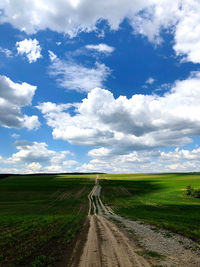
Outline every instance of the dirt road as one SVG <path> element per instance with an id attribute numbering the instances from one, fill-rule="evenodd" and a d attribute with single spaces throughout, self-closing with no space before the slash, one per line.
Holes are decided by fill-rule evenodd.
<path id="1" fill-rule="evenodd" d="M 77 245 L 72 254 L 71 263 L 66 266 L 75 267 L 134 267 L 147 266 L 186 267 L 200 267 L 200 251 L 198 245 L 191 240 L 185 237 L 145 223 L 126 219 L 115 214 L 112 209 L 103 203 L 100 198 L 101 188 L 97 175 L 94 187 L 88 196 L 89 204 L 88 219 L 86 222 L 87 227 L 84 227 L 85 231 L 82 231 L 83 235 L 79 237 Z"/>
<path id="2" fill-rule="evenodd" d="M 134 267 L 151 266 L 145 259 L 138 255 L 135 251 L 135 247 L 125 234 L 121 232 L 117 226 L 113 223 L 105 218 L 103 215 L 113 214 L 113 211 L 107 207 L 103 204 L 100 198 L 101 187 L 98 181 L 98 176 L 94 187 L 88 196 L 89 202 L 89 210 L 88 215 L 90 222 L 90 226 L 88 234 L 86 243 L 84 247 L 82 255 L 78 266 L 83 267 L 100 267 L 104 266 L 113 267 L 117 266 L 124 267 Z"/>

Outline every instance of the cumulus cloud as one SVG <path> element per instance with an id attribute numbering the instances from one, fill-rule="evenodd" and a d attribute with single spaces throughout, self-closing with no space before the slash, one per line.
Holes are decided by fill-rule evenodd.
<path id="1" fill-rule="evenodd" d="M 153 169 L 154 174 L 155 173 L 172 172 L 199 172 L 199 165 L 197 161 L 195 162 L 181 162 L 173 164 L 167 164 L 163 162 L 161 164 L 158 160 L 146 162 L 143 163 L 142 161 L 139 163 L 132 161 L 133 162 L 120 161 L 123 160 L 119 157 L 112 160 L 111 159 L 106 161 L 100 160 L 95 160 L 97 159 L 92 160 L 88 163 L 83 164 L 79 167 L 77 169 L 78 171 L 89 172 L 96 172 L 117 173 L 151 173 Z"/>
<path id="2" fill-rule="evenodd" d="M 23 41 L 17 42 L 16 41 L 16 45 L 18 53 L 18 54 L 22 55 L 25 54 L 30 64 L 31 63 L 38 61 L 36 60 L 42 57 L 41 52 L 41 48 L 38 41 L 35 39 L 24 39 Z"/>
<path id="3" fill-rule="evenodd" d="M 178 24 L 177 25 L 175 33 L 175 40 L 174 51 L 175 49 L 177 55 L 183 56 L 183 60 L 186 61 L 190 61 L 194 63 L 200 63 L 200 52 L 199 54 L 200 48 L 200 18 L 199 14 L 200 6 L 200 2 L 196 0 L 193 0 L 189 1 L 184 1 L 184 4 L 182 5 L 181 18 Z"/>
<path id="4" fill-rule="evenodd" d="M 68 158 L 74 155 L 69 151 L 57 151 L 48 149 L 48 145 L 44 142 L 31 142 L 24 140 L 18 140 L 14 144 L 19 152 L 13 153 L 9 158 L 4 158 L 0 156 L 0 163 L 6 165 L 7 165 L 7 169 L 11 168 L 12 170 L 15 169 L 14 173 L 24 173 L 45 172 L 64 172 L 71 171 L 79 164 L 75 160 Z M 1 173 L 1 167 L 0 170 Z"/>
<path id="5" fill-rule="evenodd" d="M 41 164 L 42 163 L 59 163 L 67 157 L 65 156 L 71 153 L 68 151 L 62 151 L 58 153 L 52 150 L 49 150 L 47 144 L 44 142 L 39 143 L 37 142 L 29 142 L 25 140 L 19 140 L 14 143 L 19 152 L 13 154 L 9 159 L 12 162 L 22 162 L 31 163 L 36 162 Z"/>
<path id="6" fill-rule="evenodd" d="M 199 106 L 200 96 L 200 72 L 193 72 L 189 78 L 182 81 L 177 81 L 171 86 L 171 90 L 163 96 L 153 95 L 133 95 L 129 100 L 126 96 L 121 96 L 116 99 L 110 91 L 98 88 L 92 90 L 88 95 L 75 109 L 75 116 L 56 105 L 56 110 L 62 109 L 58 112 L 42 108 L 42 104 L 38 107 L 42 112 L 48 124 L 53 130 L 52 134 L 55 139 L 62 139 L 74 144 L 101 146 L 111 150 L 102 150 L 111 155 L 127 154 L 134 150 L 139 151 L 171 146 L 182 145 L 186 143 L 192 142 L 191 136 L 198 136 L 200 132 L 200 120 L 199 116 L 200 110 Z"/>
<path id="7" fill-rule="evenodd" d="M 161 159 L 165 161 L 167 160 L 168 161 L 173 162 L 177 162 L 185 160 L 199 160 L 200 158 L 200 149 L 198 146 L 198 148 L 191 150 L 186 149 L 182 149 L 176 148 L 175 151 L 165 152 L 161 152 Z"/>
<path id="8" fill-rule="evenodd" d="M 200 63 L 200 57 L 198 52 L 200 48 L 200 17 L 199 19 L 200 2 L 197 0 L 177 0 L 170 3 L 166 0 L 160 1 L 155 1 L 154 5 L 150 7 L 145 9 L 141 14 L 135 16 L 130 22 L 135 32 L 143 35 L 147 37 L 150 41 L 158 44 L 163 41 L 160 32 L 164 30 L 173 34 L 174 36 L 174 45 L 173 47 L 177 56 L 183 56 L 182 61 L 190 61 L 194 63 Z"/>
<path id="9" fill-rule="evenodd" d="M 27 164 L 25 166 L 25 170 L 28 170 L 26 171 L 24 172 L 26 173 L 36 173 L 41 171 L 42 169 L 42 165 L 40 163 L 36 162 L 31 162 L 33 163 Z"/>
<path id="10" fill-rule="evenodd" d="M 136 151 L 122 155 L 113 155 L 111 149 L 103 147 L 97 149 L 93 149 L 88 152 L 88 155 L 93 158 L 87 163 L 82 164 L 71 158 L 74 155 L 68 151 L 56 151 L 48 149 L 47 143 L 30 142 L 21 140 L 14 143 L 18 151 L 7 158 L 0 157 L 0 173 L 37 173 L 48 172 L 52 173 L 63 172 L 72 172 L 76 171 L 85 172 L 97 172 L 95 171 L 111 173 L 111 172 L 118 173 L 145 173 L 154 171 L 155 172 L 176 172 L 199 171 L 200 147 L 191 150 L 187 149 L 181 149 L 177 148 L 173 151 L 165 152 L 156 149 L 141 151 Z M 38 153 L 38 148 L 41 152 L 40 156 Z"/>
<path id="11" fill-rule="evenodd" d="M 105 0 L 99 1 L 88 0 L 84 1 L 64 0 L 47 2 L 46 0 L 37 1 L 33 0 L 28 1 L 24 0 L 20 1 L 20 4 L 13 1 L 2 0 L 0 4 L 0 8 L 3 12 L 0 18 L 1 23 L 9 22 L 15 27 L 29 34 L 32 34 L 40 30 L 44 30 L 48 28 L 54 31 L 67 33 L 72 37 L 83 31 L 87 32 L 97 30 L 99 21 L 103 19 L 107 21 L 111 30 L 117 30 L 121 22 L 127 18 L 135 34 L 141 34 L 147 37 L 150 41 L 158 44 L 162 42 L 162 37 L 160 33 L 164 30 L 174 35 L 174 49 L 177 55 L 184 56 L 184 60 L 200 63 L 199 53 L 200 41 L 200 32 L 199 28 L 200 22 L 199 16 L 200 4 L 199 0 L 175 0 L 169 4 L 169 0 L 136 0 L 132 1 L 126 0 L 122 2 L 114 0 L 110 1 Z"/>
<path id="12" fill-rule="evenodd" d="M 111 172 L 118 173 L 125 173 L 152 172 L 152 166 L 155 172 L 159 172 L 158 162 L 156 161 L 157 165 L 152 161 L 152 157 L 151 153 L 139 152 L 135 152 L 137 151 L 124 155 L 113 155 L 111 158 L 108 154 L 103 155 L 103 154 L 98 153 L 98 156 L 94 151 L 90 151 L 88 154 L 94 158 L 87 163 L 82 164 L 82 165 L 77 167 L 77 168 L 80 172 L 81 169 L 86 172 L 93 172 L 95 171 L 111 173 Z M 165 168 L 161 171 L 163 172 L 166 168 Z M 164 167 L 164 164 L 162 164 L 162 167 Z"/>
<path id="13" fill-rule="evenodd" d="M 114 47 L 108 46 L 107 44 L 101 43 L 97 45 L 87 45 L 85 46 L 87 49 L 96 51 L 102 53 L 109 54 L 113 52 L 114 51 Z"/>
<path id="14" fill-rule="evenodd" d="M 110 156 L 107 149 L 100 148 L 98 149 L 92 149 L 88 154 L 93 158 L 89 162 L 77 167 L 77 170 L 81 170 L 87 172 L 97 171 L 101 172 L 105 172 L 112 173 L 110 172 L 119 173 L 146 173 L 157 172 L 195 172 L 199 172 L 200 168 L 199 167 L 200 152 L 200 148 L 195 149 L 191 150 L 185 149 L 180 149 L 176 148 L 174 151 L 166 152 L 161 152 L 160 150 L 142 151 L 135 151 L 131 153 L 124 155 L 114 155 Z"/>
<path id="15" fill-rule="evenodd" d="M 0 7 L 4 12 L 2 17 L 1 15 L 1 23 L 8 22 L 12 24 L 16 28 L 29 34 L 33 34 L 37 31 L 48 28 L 54 31 L 67 33 L 72 36 L 76 35 L 79 31 L 90 31 L 95 30 L 97 21 L 104 19 L 108 20 L 111 29 L 117 29 L 122 20 L 127 16 L 134 14 L 155 2 L 151 0 L 137 0 L 133 1 L 125 0 L 123 2 L 114 0 L 110 1 L 103 0 L 101 1 L 95 1 L 89 0 L 85 1 L 63 0 L 58 1 L 34 0 L 27 1 L 23 0 L 18 3 L 1 0 Z"/>
<path id="16" fill-rule="evenodd" d="M 87 67 L 70 60 L 65 61 L 58 58 L 51 51 L 50 56 L 50 58 L 52 62 L 51 67 L 50 65 L 49 73 L 52 77 L 56 77 L 57 83 L 62 87 L 67 89 L 68 90 L 74 90 L 80 92 L 88 92 L 92 90 L 93 88 L 98 87 L 102 87 L 104 82 L 109 74 L 111 72 L 109 68 L 103 64 L 96 62 L 94 67 L 93 68 Z"/>
<path id="17" fill-rule="evenodd" d="M 11 127 L 17 128 L 21 128 L 25 127 L 31 130 L 31 129 L 38 128 L 40 124 L 37 116 L 29 116 L 22 114 L 21 109 L 22 107 L 31 105 L 32 99 L 36 91 L 37 87 L 26 83 L 21 83 L 21 84 L 11 81 L 8 77 L 4 76 L 0 76 L 0 124 L 4 127 L 12 128 Z"/>

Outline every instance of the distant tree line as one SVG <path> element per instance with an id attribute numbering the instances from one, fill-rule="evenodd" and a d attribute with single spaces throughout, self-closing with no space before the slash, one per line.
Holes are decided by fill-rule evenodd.
<path id="1" fill-rule="evenodd" d="M 5 178 L 9 176 L 9 174 L 0 174 L 0 179 L 1 179 Z"/>
<path id="2" fill-rule="evenodd" d="M 61 175 L 93 175 L 100 174 L 104 174 L 106 173 L 96 172 L 87 172 L 89 173 L 83 172 L 85 173 L 81 172 L 73 172 L 69 173 L 39 173 L 23 174 L 11 174 L 13 173 L 7 174 L 0 174 L 0 179 L 1 179 L 11 176 L 49 176 L 54 175 L 52 176 Z"/>

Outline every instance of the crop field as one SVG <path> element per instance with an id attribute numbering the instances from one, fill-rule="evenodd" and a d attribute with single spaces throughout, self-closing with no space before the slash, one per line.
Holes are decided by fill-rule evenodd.
<path id="1" fill-rule="evenodd" d="M 196 241 L 200 242 L 200 199 L 191 197 L 186 195 L 186 186 L 190 185 L 194 188 L 200 188 L 200 174 L 185 174 L 133 174 L 103 175 L 99 177 L 103 180 L 99 181 L 102 186 L 102 193 L 101 197 L 103 202 L 108 205 L 119 215 L 141 221 L 150 223 L 158 226 L 163 227 L 191 238 Z"/>
<path id="2" fill-rule="evenodd" d="M 0 266 L 6 267 L 21 266 L 28 266 L 32 267 L 45 266 L 56 266 L 62 261 L 63 255 L 70 257 L 70 249 L 83 228 L 83 224 L 88 213 L 88 196 L 95 184 L 95 179 L 97 176 L 96 186 L 101 185 L 101 199 L 104 204 L 106 209 L 112 209 L 116 214 L 136 220 L 152 224 L 152 229 L 158 230 L 154 225 L 165 228 L 184 235 L 200 243 L 200 199 L 186 195 L 186 188 L 189 184 L 194 189 L 200 188 L 200 174 L 181 174 L 115 174 L 87 175 L 55 175 L 11 176 L 7 177 L 1 176 L 0 183 Z"/>
<path id="3" fill-rule="evenodd" d="M 19 176 L 7 177 L 0 179 L 0 266 L 53 266 L 60 260 L 65 252 L 67 247 L 80 230 L 88 211 L 88 200 L 87 196 L 94 184 L 94 176 L 88 175 L 43 175 L 39 176 Z"/>

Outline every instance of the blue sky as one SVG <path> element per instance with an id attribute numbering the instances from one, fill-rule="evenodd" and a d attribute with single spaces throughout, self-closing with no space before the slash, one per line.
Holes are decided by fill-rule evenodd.
<path id="1" fill-rule="evenodd" d="M 56 1 L 36 0 L 27 1 L 21 0 L 20 4 L 3 0 L 0 4 L 0 128 L 0 172 L 26 173 L 37 172 L 71 172 L 75 171 L 86 172 L 94 171 L 107 172 L 160 172 L 183 171 L 199 171 L 200 147 L 199 148 L 200 122 L 200 18 L 199 14 L 200 4 L 199 0 L 175 0 L 170 7 L 167 0 L 129 1 L 117 1 L 65 0 Z"/>

